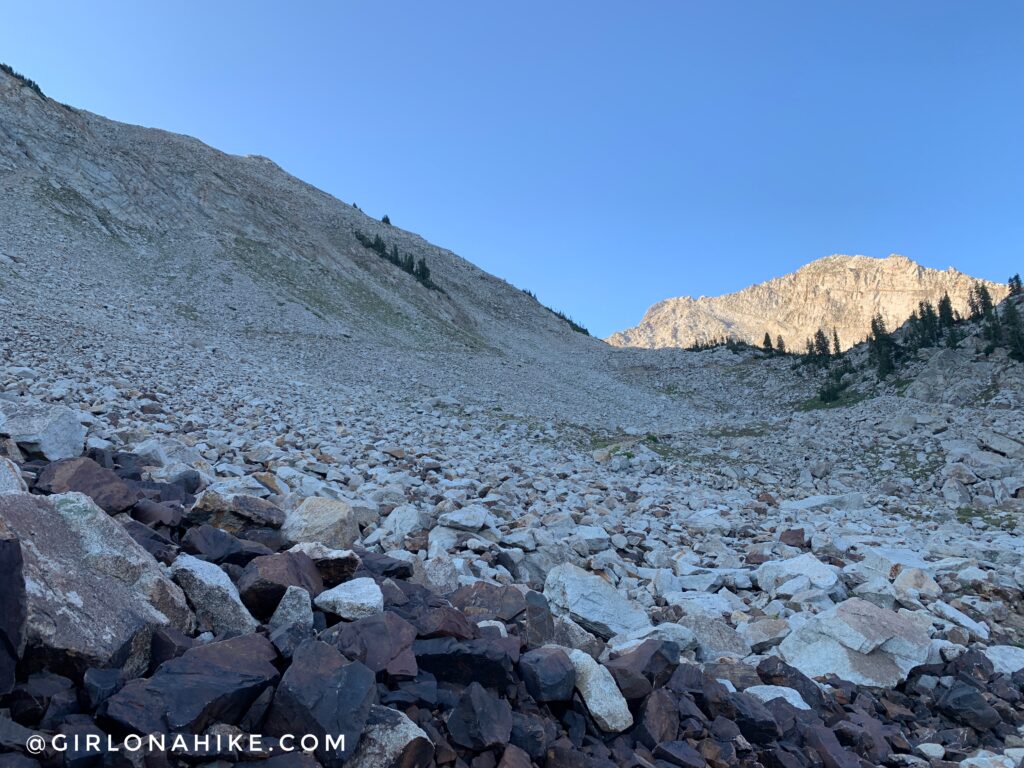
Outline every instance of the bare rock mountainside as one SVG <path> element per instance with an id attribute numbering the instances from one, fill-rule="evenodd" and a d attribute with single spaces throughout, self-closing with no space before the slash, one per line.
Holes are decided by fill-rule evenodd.
<path id="1" fill-rule="evenodd" d="M 48 100 L 30 83 L 0 69 L 0 768 L 118 766 L 316 768 L 731 768 L 1018 768 L 1024 753 L 1024 342 L 1021 295 L 920 345 L 905 328 L 892 336 L 892 373 L 879 381 L 879 358 L 862 345 L 835 361 L 805 361 L 740 345 L 699 351 L 622 349 L 583 335 L 519 290 L 446 251 L 304 184 L 263 158 L 229 156 L 187 137 L 112 122 Z M 168 733 L 209 737 L 168 753 L 58 751 L 54 736 L 113 740 Z M 816 396 L 827 373 L 844 386 L 834 399 Z M 315 739 L 286 752 L 288 734 Z M 28 755 L 33 736 L 48 746 Z"/>
<path id="2" fill-rule="evenodd" d="M 835 327 L 844 350 L 868 337 L 872 317 L 880 313 L 889 328 L 896 328 L 906 321 L 922 300 L 936 304 L 948 292 L 955 310 L 966 315 L 968 294 L 974 279 L 954 269 L 936 270 L 923 267 L 903 256 L 893 255 L 883 259 L 861 256 L 832 255 L 812 262 L 790 274 L 720 297 L 685 297 L 666 299 L 649 308 L 638 326 L 611 335 L 607 340 L 612 345 L 650 348 L 685 347 L 728 338 L 759 345 L 768 331 L 774 341 L 780 334 L 792 349 L 803 349 L 806 340 L 821 328 L 830 334 Z M 1006 296 L 1006 286 L 986 282 L 995 299 Z"/>

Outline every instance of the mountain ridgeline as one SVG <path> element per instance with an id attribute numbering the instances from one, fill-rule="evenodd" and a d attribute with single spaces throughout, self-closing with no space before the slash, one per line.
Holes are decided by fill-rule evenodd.
<path id="1" fill-rule="evenodd" d="M 612 335 L 606 340 L 614 346 L 656 348 L 701 346 L 725 338 L 760 346 L 766 333 L 774 340 L 781 336 L 791 349 L 802 349 L 806 339 L 813 338 L 818 328 L 837 334 L 841 348 L 846 349 L 866 339 L 871 332 L 871 319 L 880 315 L 890 329 L 905 323 L 922 301 L 937 305 L 947 293 L 955 311 L 965 316 L 969 314 L 969 294 L 975 279 L 952 268 L 942 271 L 923 267 L 903 256 L 893 255 L 883 259 L 861 256 L 832 255 L 810 263 L 790 274 L 720 297 L 669 298 L 650 307 L 638 325 Z M 1004 284 L 985 283 L 996 302 L 1004 298 L 1008 290 Z"/>

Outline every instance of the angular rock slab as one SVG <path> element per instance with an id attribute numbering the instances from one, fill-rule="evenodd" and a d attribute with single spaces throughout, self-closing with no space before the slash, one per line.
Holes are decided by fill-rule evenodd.
<path id="1" fill-rule="evenodd" d="M 91 459 L 83 457 L 55 461 L 45 467 L 40 474 L 35 487 L 37 491 L 52 494 L 71 492 L 78 492 L 87 495 L 102 509 L 111 514 L 121 513 L 133 506 L 141 496 L 140 492 L 132 487 L 111 470 L 101 466 Z"/>
<path id="2" fill-rule="evenodd" d="M 567 651 L 576 673 L 576 686 L 597 726 L 607 733 L 616 733 L 624 731 L 633 726 L 633 720 L 627 702 L 617 686 L 611 673 L 583 651 L 562 649 Z"/>
<path id="3" fill-rule="evenodd" d="M 360 662 L 350 662 L 332 646 L 317 640 L 310 640 L 299 647 L 293 655 L 291 664 L 281 680 L 264 724 L 264 732 L 278 736 L 286 734 L 315 734 L 321 739 L 315 756 L 325 768 L 337 768 L 345 762 L 347 755 L 358 749 L 367 723 L 371 707 L 376 701 L 376 683 L 374 673 Z M 329 749 L 325 739 L 327 735 L 344 737 L 344 749 Z"/>
<path id="4" fill-rule="evenodd" d="M 200 631 L 211 631 L 217 634 L 232 632 L 242 634 L 255 632 L 259 625 L 242 603 L 237 589 L 225 572 L 218 566 L 183 553 L 178 556 L 171 567 L 172 577 L 182 588 L 194 607 Z"/>
<path id="5" fill-rule="evenodd" d="M 148 665 L 150 640 L 154 628 L 170 625 L 189 633 L 193 627 L 193 617 L 182 590 L 166 576 L 158 563 L 118 523 L 83 494 L 71 493 L 49 497 L 18 494 L 0 495 L 0 522 L 20 538 L 26 587 L 27 615 L 23 643 L 26 656 L 57 668 L 78 672 L 89 666 L 124 666 L 128 678 L 142 673 Z"/>
<path id="6" fill-rule="evenodd" d="M 347 768 L 379 768 L 383 766 L 397 766 L 401 768 L 427 768 L 434 759 L 434 746 L 427 734 L 402 712 L 375 704 L 370 710 L 358 748 L 346 762 Z"/>
<path id="7" fill-rule="evenodd" d="M 161 665 L 151 678 L 133 680 L 107 700 L 102 711 L 105 718 L 123 730 L 139 734 L 175 732 L 200 733 L 214 723 L 237 724 L 260 694 L 278 681 L 278 672 L 272 663 L 277 653 L 267 639 L 260 635 L 250 634 L 190 649 L 181 656 Z"/>
<path id="8" fill-rule="evenodd" d="M 281 531 L 294 543 L 311 542 L 320 543 L 335 549 L 347 549 L 360 538 L 360 532 L 353 508 L 347 501 L 315 497 L 310 497 L 303 500 L 299 506 L 286 512 L 284 521 Z"/>
<path id="9" fill-rule="evenodd" d="M 644 609 L 622 595 L 605 580 L 573 565 L 567 563 L 555 567 L 549 572 L 545 582 L 544 593 L 552 605 L 558 607 L 581 626 L 606 640 L 616 635 L 626 634 L 652 626 L 651 622 Z"/>
<path id="10" fill-rule="evenodd" d="M 833 674 L 855 684 L 876 687 L 892 687 L 905 680 L 910 670 L 926 661 L 930 644 L 928 632 L 922 625 L 907 617 L 878 607 L 860 598 L 851 598 L 813 618 L 784 639 L 779 648 L 784 659 L 809 677 Z"/>
<path id="11" fill-rule="evenodd" d="M 64 406 L 49 404 L 27 399 L 22 399 L 15 401 L 0 400 L 0 435 L 8 436 L 27 452 L 40 454 L 51 461 L 79 456 L 82 452 L 87 431 L 74 411 Z"/>
<path id="12" fill-rule="evenodd" d="M 18 466 L 12 461 L 6 458 L 0 458 L 0 494 L 13 493 L 28 493 L 28 488 Z"/>

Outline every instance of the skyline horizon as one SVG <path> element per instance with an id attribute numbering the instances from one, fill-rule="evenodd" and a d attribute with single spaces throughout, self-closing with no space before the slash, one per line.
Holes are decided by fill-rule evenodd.
<path id="1" fill-rule="evenodd" d="M 1012 96 L 1024 57 L 1012 34 L 1024 21 L 1024 7 L 999 2 L 980 15 L 954 2 L 847 5 L 798 1 L 736 15 L 715 4 L 656 3 L 634 10 L 605 5 L 588 10 L 586 35 L 562 35 L 579 24 L 574 3 L 529 14 L 459 2 L 443 10 L 355 3 L 315 5 L 317 25 L 263 2 L 229 2 L 203 11 L 204 25 L 189 24 L 191 0 L 182 8 L 141 7 L 103 0 L 98 10 L 41 3 L 17 8 L 0 31 L 2 60 L 39 83 L 46 95 L 113 120 L 188 135 L 229 154 L 266 156 L 296 178 L 445 248 L 574 318 L 601 339 L 631 326 L 655 303 L 671 298 L 726 295 L 789 273 L 830 254 L 905 255 L 923 266 L 1000 282 L 1018 270 L 1024 231 L 1015 203 L 1024 193 L 1024 109 Z"/>

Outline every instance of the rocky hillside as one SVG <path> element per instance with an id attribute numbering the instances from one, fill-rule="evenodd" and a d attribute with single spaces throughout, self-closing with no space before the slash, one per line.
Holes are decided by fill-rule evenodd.
<path id="1" fill-rule="evenodd" d="M 699 351 L 614 348 L 578 334 L 515 289 L 410 234 L 384 225 L 284 174 L 267 160 L 227 157 L 191 139 L 120 125 L 52 103 L 10 76 L 0 96 L 0 768 L 145 764 L 182 768 L 250 763 L 268 768 L 609 768 L 769 766 L 787 768 L 1017 768 L 1024 753 L 1024 375 L 1003 348 L 990 350 L 977 323 L 964 323 L 960 345 L 918 349 L 880 384 L 864 348 L 849 355 L 855 381 L 842 400 L 827 406 L 814 401 L 823 370 L 749 348 Z M 209 735 L 168 754 L 63 754 L 55 737 L 91 736 L 118 744 L 133 734 Z M 357 230 L 428 262 L 438 292 L 360 244 Z M 307 754 L 281 751 L 287 734 L 345 735 L 344 748 L 318 741 Z M 275 755 L 254 750 L 250 733 Z"/>
<path id="2" fill-rule="evenodd" d="M 898 254 L 882 259 L 860 256 L 833 255 L 810 263 L 793 273 L 721 297 L 671 298 L 651 306 L 637 326 L 612 335 L 606 340 L 613 345 L 654 348 L 690 346 L 729 337 L 759 345 L 768 331 L 774 340 L 780 334 L 790 348 L 803 349 L 805 342 L 820 328 L 837 331 L 844 350 L 867 337 L 872 316 L 881 314 L 891 329 L 903 324 L 922 300 L 935 304 L 947 292 L 956 310 L 966 315 L 968 291 L 974 279 L 951 268 L 944 271 L 925 268 Z M 987 283 L 995 298 L 1000 299 L 1007 293 L 1004 285 Z"/>

